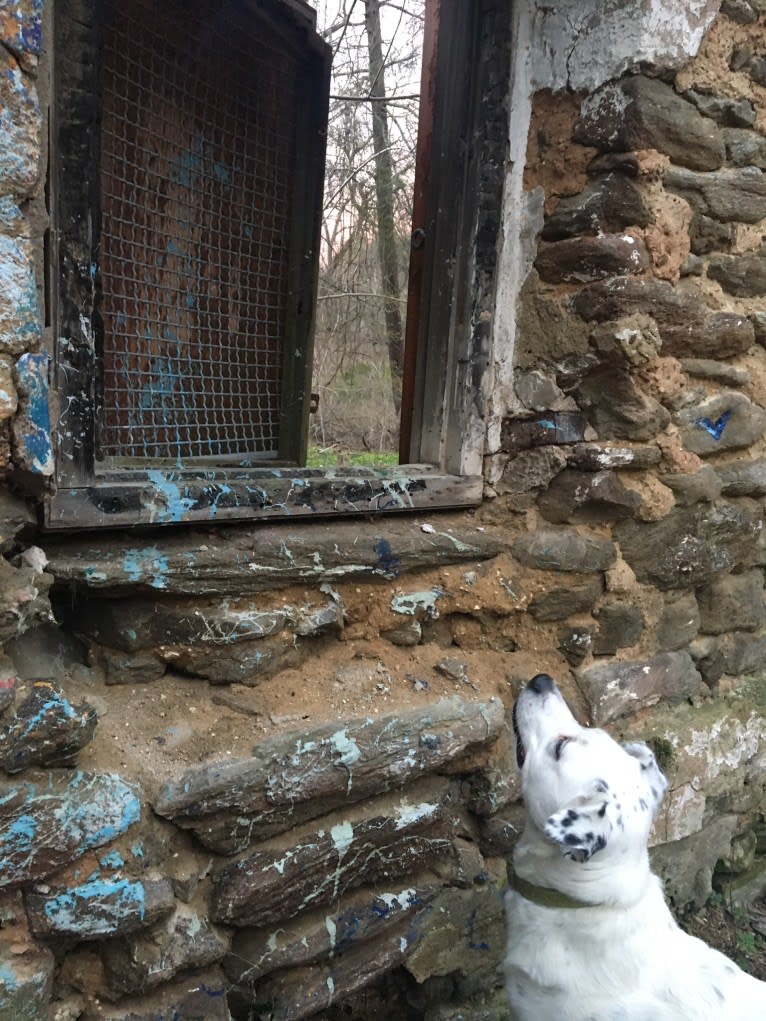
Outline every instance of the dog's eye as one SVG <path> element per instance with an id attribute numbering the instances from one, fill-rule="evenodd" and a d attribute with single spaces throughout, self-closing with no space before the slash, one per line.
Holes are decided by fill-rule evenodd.
<path id="1" fill-rule="evenodd" d="M 572 739 L 567 736 L 560 736 L 556 741 L 553 749 L 554 757 L 557 761 L 560 759 L 563 749 L 567 743 Z"/>

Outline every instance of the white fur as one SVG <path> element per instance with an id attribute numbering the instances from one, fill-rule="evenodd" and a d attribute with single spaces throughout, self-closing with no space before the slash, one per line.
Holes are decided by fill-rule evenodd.
<path id="1" fill-rule="evenodd" d="M 526 755 L 521 772 L 527 824 L 514 852 L 514 870 L 521 879 L 594 905 L 580 908 L 543 906 L 510 889 L 505 899 L 509 933 L 505 963 L 506 988 L 518 1021 L 755 1021 L 766 1018 L 766 984 L 746 974 L 725 956 L 680 930 L 665 903 L 659 879 L 650 872 L 647 844 L 651 824 L 667 785 L 648 747 L 641 743 L 622 746 L 601 730 L 580 727 L 556 687 L 530 683 L 516 702 L 516 725 Z"/>

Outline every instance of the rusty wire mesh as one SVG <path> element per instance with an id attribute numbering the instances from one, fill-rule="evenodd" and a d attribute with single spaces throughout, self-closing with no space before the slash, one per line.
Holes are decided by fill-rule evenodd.
<path id="1" fill-rule="evenodd" d="M 267 458 L 277 453 L 288 306 L 289 231 L 292 208 L 290 184 L 295 159 L 296 57 L 272 28 L 239 3 L 206 3 L 201 0 L 126 0 L 110 5 L 103 38 L 100 271 L 103 332 L 103 398 L 99 431 L 99 457 L 124 461 Z"/>

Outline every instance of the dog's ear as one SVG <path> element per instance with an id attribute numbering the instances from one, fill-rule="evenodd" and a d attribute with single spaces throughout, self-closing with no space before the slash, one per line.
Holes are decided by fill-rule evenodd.
<path id="1" fill-rule="evenodd" d="M 645 777 L 651 796 L 653 813 L 657 810 L 668 788 L 668 781 L 658 764 L 654 753 L 645 742 L 623 742 L 622 747 L 629 755 L 639 761 L 642 773 Z"/>
<path id="2" fill-rule="evenodd" d="M 550 816 L 545 825 L 545 836 L 559 847 L 565 856 L 577 862 L 586 862 L 595 854 L 606 846 L 612 831 L 608 799 L 599 796 L 605 792 L 597 790 L 594 797 L 582 796 L 576 799 L 573 803 Z"/>

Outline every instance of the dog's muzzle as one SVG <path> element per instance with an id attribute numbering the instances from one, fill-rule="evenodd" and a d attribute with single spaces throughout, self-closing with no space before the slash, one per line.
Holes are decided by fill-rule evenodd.
<path id="1" fill-rule="evenodd" d="M 532 678 L 527 684 L 525 690 L 536 696 L 542 696 L 553 693 L 556 689 L 555 683 L 549 675 L 542 673 Z M 521 770 L 526 757 L 526 750 L 518 724 L 518 699 L 514 704 L 512 712 L 512 725 L 516 743 L 516 755 L 517 767 Z"/>

